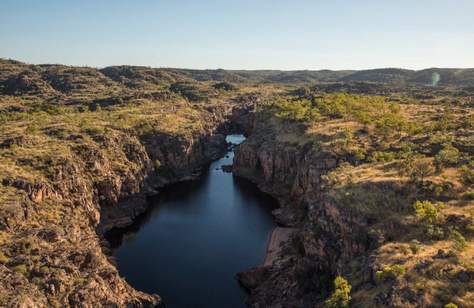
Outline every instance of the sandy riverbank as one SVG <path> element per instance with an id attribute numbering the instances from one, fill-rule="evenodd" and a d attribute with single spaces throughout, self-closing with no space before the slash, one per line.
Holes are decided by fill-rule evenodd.
<path id="1" fill-rule="evenodd" d="M 268 266 L 272 264 L 277 258 L 280 253 L 281 247 L 281 243 L 285 242 L 289 240 L 291 235 L 297 229 L 293 228 L 276 227 L 272 232 L 269 239 L 265 258 L 263 266 Z"/>

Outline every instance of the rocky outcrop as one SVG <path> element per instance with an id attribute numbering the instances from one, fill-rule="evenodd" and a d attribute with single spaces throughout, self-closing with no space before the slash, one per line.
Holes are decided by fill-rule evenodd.
<path id="1" fill-rule="evenodd" d="M 245 142 L 239 146 L 236 152 L 233 169 L 235 174 L 249 179 L 258 184 L 260 188 L 278 198 L 281 207 L 273 212 L 276 220 L 281 226 L 293 226 L 296 230 L 288 240 L 282 242 L 277 252 L 272 251 L 272 262 L 239 274 L 238 278 L 243 285 L 251 291 L 248 303 L 251 307 L 317 307 L 328 295 L 331 289 L 333 278 L 344 271 L 348 262 L 356 260 L 362 264 L 369 262 L 366 252 L 377 246 L 377 236 L 369 233 L 366 219 L 358 214 L 331 201 L 327 194 L 325 175 L 339 165 L 339 158 L 333 154 L 315 147 L 310 143 L 302 145 L 278 141 L 276 133 L 267 131 L 257 123 L 253 131 Z M 371 280 L 370 266 L 362 266 L 368 269 L 364 275 L 367 280 Z"/>

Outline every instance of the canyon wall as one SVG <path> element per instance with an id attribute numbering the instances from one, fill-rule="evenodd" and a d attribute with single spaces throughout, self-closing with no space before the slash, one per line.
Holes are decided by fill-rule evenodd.
<path id="1" fill-rule="evenodd" d="M 356 211 L 334 202 L 329 196 L 330 186 L 325 176 L 340 165 L 345 157 L 339 157 L 328 151 L 315 147 L 312 143 L 296 144 L 279 140 L 278 132 L 270 129 L 257 118 L 254 122 L 254 127 L 248 139 L 236 149 L 233 171 L 236 175 L 250 179 L 262 189 L 279 199 L 281 207 L 273 212 L 276 220 L 280 226 L 293 228 L 297 230 L 289 241 L 282 243 L 277 259 L 270 265 L 253 268 L 237 275 L 240 281 L 251 292 L 247 303 L 253 307 L 320 307 L 331 291 L 334 277 L 341 274 L 349 275 L 351 266 L 358 266 L 361 270 L 358 274 L 359 284 L 354 286 L 354 291 L 372 282 L 373 265 L 368 252 L 377 247 L 379 239 L 378 235 L 370 232 L 368 219 Z"/>
<path id="2" fill-rule="evenodd" d="M 2 230 L 6 230 L 15 244 L 10 251 L 16 255 L 15 260 L 8 260 L 19 264 L 12 270 L 0 264 L 0 274 L 2 278 L 1 302 L 10 307 L 72 306 L 97 307 L 108 306 L 134 307 L 163 306 L 159 295 L 149 295 L 134 289 L 119 276 L 104 235 L 109 229 L 127 227 L 139 215 L 147 209 L 146 197 L 157 193 L 161 187 L 170 183 L 196 177 L 203 166 L 222 155 L 227 147 L 223 133 L 230 128 L 225 125 L 232 112 L 232 106 L 227 107 L 204 114 L 206 125 L 189 133 L 176 135 L 163 132 L 140 134 L 135 131 L 109 130 L 106 134 L 96 135 L 93 143 L 78 145 L 72 149 L 74 155 L 59 161 L 52 160 L 48 180 L 9 177 L 2 179 L 2 184 L 24 195 L 24 202 L 13 202 L 9 205 L 11 214 L 0 222 Z M 78 135 L 73 137 L 79 139 L 87 137 Z M 31 273 L 27 275 L 19 275 L 23 271 Z M 22 143 L 22 139 L 13 142 Z"/>

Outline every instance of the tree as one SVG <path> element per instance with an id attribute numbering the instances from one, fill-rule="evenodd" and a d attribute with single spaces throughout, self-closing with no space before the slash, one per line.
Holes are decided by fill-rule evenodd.
<path id="1" fill-rule="evenodd" d="M 428 224 L 432 224 L 438 221 L 439 212 L 435 204 L 434 204 L 429 201 L 417 201 L 414 205 L 415 212 L 417 217 Z"/>
<path id="2" fill-rule="evenodd" d="M 352 288 L 348 281 L 341 276 L 337 276 L 334 281 L 334 285 L 335 289 L 331 296 L 325 301 L 325 307 L 330 308 L 345 308 L 349 307 L 349 303 L 351 299 L 350 294 L 351 288 Z"/>
<path id="3" fill-rule="evenodd" d="M 448 144 L 443 147 L 443 149 L 439 151 L 435 158 L 435 163 L 438 170 L 440 170 L 442 166 L 443 167 L 451 166 L 457 164 L 459 161 L 460 154 L 458 149 L 451 145 L 452 144 Z"/>
<path id="4" fill-rule="evenodd" d="M 422 157 L 418 158 L 414 156 L 411 156 L 404 160 L 404 164 L 402 166 L 402 173 L 411 178 L 415 182 L 423 182 L 425 178 L 432 174 L 435 171 L 432 162 Z"/>
<path id="5" fill-rule="evenodd" d="M 443 238 L 444 234 L 443 230 L 439 226 L 443 219 L 442 215 L 439 210 L 442 206 L 442 204 L 434 204 L 429 201 L 418 201 L 413 205 L 417 218 L 421 220 L 424 224 L 424 226 L 428 235 L 433 238 Z"/>

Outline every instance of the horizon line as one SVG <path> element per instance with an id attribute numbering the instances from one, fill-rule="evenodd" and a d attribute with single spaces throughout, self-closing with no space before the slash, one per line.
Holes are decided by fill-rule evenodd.
<path id="1" fill-rule="evenodd" d="M 366 71 L 371 70 L 392 69 L 412 71 L 416 72 L 419 71 L 434 69 L 458 69 L 456 70 L 474 69 L 474 66 L 470 67 L 439 67 L 435 66 L 416 69 L 414 68 L 399 67 L 393 66 L 380 66 L 368 68 L 338 69 L 324 68 L 312 69 L 314 68 L 292 69 L 266 68 L 245 68 L 241 69 L 231 68 L 224 68 L 220 67 L 216 68 L 198 68 L 182 67 L 164 66 L 160 66 L 133 64 L 116 64 L 101 66 L 97 66 L 85 64 L 66 64 L 57 62 L 57 63 L 52 62 L 48 63 L 34 63 L 16 59 L 14 58 L 0 56 L 0 59 L 10 61 L 14 61 L 29 65 L 45 66 L 48 65 L 57 65 L 73 67 L 78 67 L 100 69 L 111 67 L 129 66 L 132 67 L 143 67 L 155 69 L 175 69 L 182 70 L 213 71 L 217 70 L 232 71 L 270 71 L 293 72 L 302 72 L 306 71 L 310 72 L 319 71 Z"/>

